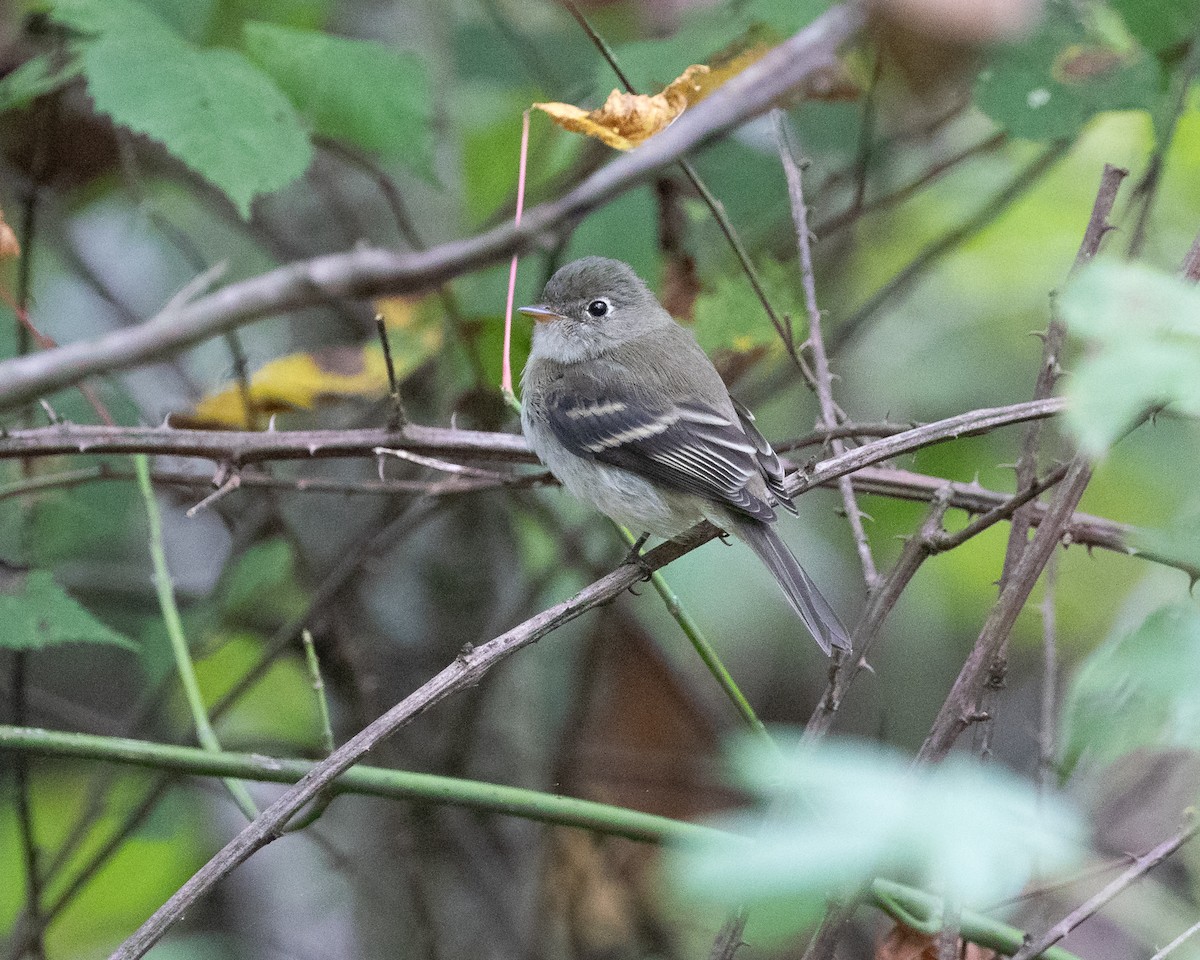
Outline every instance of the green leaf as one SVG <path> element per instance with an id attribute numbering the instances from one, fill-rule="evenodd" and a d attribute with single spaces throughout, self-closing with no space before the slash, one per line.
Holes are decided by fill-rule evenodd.
<path id="1" fill-rule="evenodd" d="M 1078 814 L 1055 798 L 1039 798 L 1033 786 L 992 765 L 986 767 L 967 757 L 954 757 L 937 767 L 913 771 L 907 757 L 864 744 L 784 745 L 780 751 L 757 741 L 740 743 L 733 757 L 737 782 L 759 801 L 759 811 L 728 816 L 716 824 L 747 839 L 711 841 L 677 851 L 666 865 L 678 890 L 709 905 L 747 906 L 752 915 L 769 918 L 764 936 L 785 938 L 821 916 L 829 898 L 849 895 L 870 877 L 882 874 L 911 877 L 915 883 L 955 891 L 964 906 L 983 904 L 1018 892 L 1036 869 L 1044 873 L 1068 867 L 1083 851 L 1086 832 Z"/>
<path id="2" fill-rule="evenodd" d="M 270 539 L 250 547 L 222 576 L 222 611 L 225 616 L 240 621 L 267 622 L 289 619 L 300 614 L 303 610 L 306 595 L 296 576 L 296 565 L 292 548 L 284 539 Z"/>
<path id="3" fill-rule="evenodd" d="M 31 59 L 0 80 L 0 113 L 26 106 L 37 97 L 61 88 L 81 72 L 82 66 L 78 59 L 72 58 L 62 65 L 56 68 L 50 55 L 42 54 Z"/>
<path id="4" fill-rule="evenodd" d="M 110 32 L 134 32 L 146 36 L 154 35 L 177 36 L 166 22 L 139 0 L 49 0 L 49 13 L 53 19 L 64 26 L 85 34 L 100 35 Z"/>
<path id="5" fill-rule="evenodd" d="M 1050 4 L 1040 28 L 1023 42 L 998 48 L 977 81 L 974 95 L 977 106 L 1014 136 L 1035 140 L 1067 138 L 1075 135 L 1092 116 L 1103 111 L 1148 108 L 1156 102 L 1162 92 L 1162 75 L 1158 63 L 1138 49 L 1124 50 L 1091 33 L 1075 19 L 1065 4 Z"/>
<path id="6" fill-rule="evenodd" d="M 380 44 L 263 23 L 248 23 L 243 31 L 248 55 L 277 82 L 317 132 L 397 159 L 418 172 L 432 175 L 431 95 L 426 70 L 416 57 L 396 52 Z"/>
<path id="7" fill-rule="evenodd" d="M 1200 26 L 1200 2 L 1196 0 L 1111 0 L 1111 7 L 1121 15 L 1129 32 L 1146 48 L 1155 52 L 1161 52 L 1186 42 L 1195 37 Z"/>
<path id="8" fill-rule="evenodd" d="M 1061 749 L 1060 773 L 1065 779 L 1083 756 L 1098 764 L 1106 764 L 1140 747 L 1185 747 L 1194 749 L 1200 740 L 1200 689 L 1195 682 L 1200 673 L 1200 610 L 1190 603 L 1165 607 L 1150 615 L 1136 631 L 1103 645 L 1090 655 L 1072 681 L 1065 705 Z"/>
<path id="9" fill-rule="evenodd" d="M 169 152 L 224 192 L 245 217 L 255 196 L 281 188 L 301 176 L 311 160 L 311 145 L 291 104 L 268 77 L 237 52 L 226 49 L 204 49 L 188 43 L 143 5 L 131 0 L 56 0 L 52 13 L 55 19 L 82 32 L 97 34 L 77 42 L 94 106 L 119 124 L 161 142 Z"/>
<path id="10" fill-rule="evenodd" d="M 1093 341 L 1092 349 L 1082 361 L 1067 385 L 1067 423 L 1086 452 L 1098 457 L 1145 411 L 1155 404 L 1174 404 L 1180 411 L 1200 416 L 1200 290 L 1176 278 L 1144 266 L 1095 262 L 1074 279 L 1059 299 L 1059 312 L 1074 334 Z"/>
<path id="11" fill-rule="evenodd" d="M 744 274 L 738 273 L 720 277 L 713 288 L 697 297 L 694 309 L 694 331 L 702 347 L 709 353 L 725 350 L 743 352 L 762 347 L 772 348 L 780 344 L 780 340 Z M 769 300 L 780 315 L 788 314 L 792 319 L 798 344 L 806 338 L 805 313 L 800 299 L 798 268 L 773 260 L 766 260 L 759 265 L 759 273 Z"/>
<path id="12" fill-rule="evenodd" d="M 18 650 L 33 650 L 69 643 L 89 643 L 110 644 L 136 650 L 131 641 L 102 623 L 56 584 L 51 573 L 44 570 L 18 571 L 8 568 L 0 572 L 0 647 Z"/>

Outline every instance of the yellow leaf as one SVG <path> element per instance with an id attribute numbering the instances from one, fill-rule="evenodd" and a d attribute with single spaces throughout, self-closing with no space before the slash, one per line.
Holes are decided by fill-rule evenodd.
<path id="1" fill-rule="evenodd" d="M 759 41 L 730 55 L 718 54 L 707 72 L 696 77 L 696 89 L 694 95 L 689 98 L 689 105 L 693 105 L 709 95 L 733 77 L 760 59 L 774 47 L 775 43 Z"/>
<path id="2" fill-rule="evenodd" d="M 534 108 L 542 110 L 564 129 L 594 137 L 616 149 L 629 150 L 667 127 L 690 105 L 709 93 L 715 86 L 703 91 L 703 78 L 711 72 L 707 65 L 692 65 L 660 93 L 655 95 L 629 94 L 613 90 L 602 107 L 589 112 L 570 104 L 554 102 L 533 104 Z"/>
<path id="3" fill-rule="evenodd" d="M 381 298 L 375 302 L 376 312 L 383 318 L 385 326 L 389 329 L 400 329 L 412 327 L 417 319 L 417 309 L 422 301 L 404 297 Z"/>
<path id="4" fill-rule="evenodd" d="M 298 409 L 311 409 L 320 402 L 335 398 L 380 396 L 387 391 L 387 378 L 385 362 L 380 348 L 340 346 L 309 353 L 292 354 L 267 363 L 251 377 L 249 387 L 250 398 L 256 413 L 264 415 Z M 239 384 L 233 383 L 200 401 L 192 412 L 172 417 L 172 423 L 197 427 L 249 429 L 242 389 Z"/>

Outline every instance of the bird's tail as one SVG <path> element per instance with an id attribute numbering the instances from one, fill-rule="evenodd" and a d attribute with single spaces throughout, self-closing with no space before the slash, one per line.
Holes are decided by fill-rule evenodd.
<path id="1" fill-rule="evenodd" d="M 830 604 L 824 597 L 776 532 L 768 523 L 747 518 L 730 518 L 733 532 L 750 547 L 775 577 L 790 604 L 826 654 L 830 654 L 834 646 L 847 651 L 851 646 L 848 633 Z"/>

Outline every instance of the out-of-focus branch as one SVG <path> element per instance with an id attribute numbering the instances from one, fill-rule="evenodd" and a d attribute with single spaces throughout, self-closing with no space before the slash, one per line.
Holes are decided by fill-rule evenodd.
<path id="1" fill-rule="evenodd" d="M 324 298 L 411 294 L 438 287 L 457 275 L 491 265 L 567 230 L 586 214 L 652 176 L 658 170 L 759 115 L 829 62 L 838 49 L 859 31 L 866 17 L 859 2 L 848 2 L 832 8 L 684 114 L 666 130 L 605 166 L 558 200 L 527 210 L 519 227 L 507 224 L 472 238 L 409 254 L 366 248 L 299 262 L 224 288 L 191 303 L 165 311 L 143 325 L 37 355 L 0 362 L 0 408 L 11 408 L 100 372 L 124 369 L 170 354 L 264 316 L 310 305 Z"/>

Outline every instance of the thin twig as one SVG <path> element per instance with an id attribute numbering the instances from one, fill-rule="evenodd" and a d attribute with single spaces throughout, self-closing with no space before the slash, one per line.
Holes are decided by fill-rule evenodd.
<path id="1" fill-rule="evenodd" d="M 852 654 L 831 665 L 829 680 L 825 691 L 809 718 L 804 731 L 804 741 L 815 741 L 828 732 L 848 690 L 867 663 L 866 656 L 872 649 L 886 619 L 924 561 L 938 550 L 937 538 L 942 532 L 942 523 L 951 500 L 951 488 L 946 484 L 935 496 L 931 508 L 918 533 L 907 541 L 897 561 L 869 598 L 867 608 L 852 635 Z"/>
<path id="2" fill-rule="evenodd" d="M 386 325 L 382 313 L 376 313 L 375 318 L 376 328 L 384 357 L 389 389 L 389 414 L 386 425 L 389 430 L 394 431 L 401 428 L 408 420 L 401 396 Z"/>
<path id="3" fill-rule="evenodd" d="M 709 827 L 601 803 L 500 784 L 362 764 L 344 773 L 330 786 L 331 794 L 343 793 L 437 803 L 509 815 L 565 826 L 578 827 L 649 843 L 732 836 Z M 266 783 L 296 784 L 317 766 L 310 760 L 224 751 L 212 753 L 196 748 L 124 738 L 0 725 L 0 749 L 25 755 L 96 760 L 158 771 L 205 777 L 235 778 Z"/>
<path id="4" fill-rule="evenodd" d="M 1105 164 L 1089 218 L 1069 274 L 1073 276 L 1097 255 L 1105 238 L 1112 229 L 1108 219 L 1127 171 Z M 987 756 L 994 724 L 996 693 L 1004 687 L 1007 671 L 1007 637 L 992 654 L 982 695 L 974 711 L 983 718 L 976 728 L 975 745 L 981 756 Z M 1035 401 L 1052 396 L 1061 372 L 1060 359 L 1065 345 L 1066 327 L 1057 314 L 1056 302 L 1052 298 L 1049 323 L 1043 340 L 1043 350 L 1032 397 Z M 1030 489 L 1036 484 L 1042 431 L 1039 424 L 1029 423 L 1024 429 L 1016 469 L 1017 490 Z M 1009 532 L 1000 580 L 1001 591 L 1028 545 L 1031 507 L 1024 507 L 1014 515 Z"/>
<path id="5" fill-rule="evenodd" d="M 332 753 L 336 746 L 332 729 L 331 717 L 325 685 L 311 632 L 305 628 L 301 634 L 309 677 L 318 709 L 322 743 L 326 754 Z"/>
<path id="6" fill-rule="evenodd" d="M 1151 957 L 1150 960 L 1165 960 L 1166 957 L 1190 938 L 1200 931 L 1200 921 L 1197 921 Z"/>
<path id="7" fill-rule="evenodd" d="M 1198 234 L 1193 243 L 1180 268 L 1180 272 L 1183 278 L 1195 282 L 1200 282 L 1200 234 Z"/>
<path id="8" fill-rule="evenodd" d="M 852 204 L 842 211 L 828 217 L 814 226 L 813 233 L 819 238 L 824 239 L 837 233 L 870 214 L 896 206 L 908 200 L 958 166 L 978 156 L 994 151 L 1008 142 L 1008 135 L 1004 130 L 989 135 L 948 157 L 934 163 L 908 183 L 882 196 L 858 206 Z"/>
<path id="9" fill-rule="evenodd" d="M 1054 787 L 1057 776 L 1055 757 L 1057 744 L 1057 691 L 1058 669 L 1056 617 L 1057 554 L 1051 556 L 1043 576 L 1044 592 L 1041 606 L 1043 667 L 1041 683 L 1040 710 L 1038 732 L 1039 749 L 1037 779 L 1039 789 L 1043 796 L 1049 796 Z"/>
<path id="10" fill-rule="evenodd" d="M 1133 259 L 1139 256 L 1143 247 L 1150 218 L 1162 180 L 1166 156 L 1174 142 L 1179 121 L 1187 106 L 1193 80 L 1200 66 L 1200 33 L 1191 39 L 1185 61 L 1172 72 L 1173 95 L 1165 117 L 1156 118 L 1155 129 L 1163 132 L 1156 137 L 1156 144 L 1145 171 L 1132 192 L 1130 204 L 1140 200 L 1137 215 L 1127 248 L 1127 257 Z"/>
<path id="11" fill-rule="evenodd" d="M 1073 930 L 1100 910 L 1126 889 L 1164 861 L 1194 836 L 1200 828 L 1200 823 L 1191 823 L 1144 855 L 1136 859 L 1134 864 L 1040 936 L 1035 938 L 1031 937 L 1023 948 L 1013 955 L 1012 960 L 1032 960 L 1057 943 Z"/>
<path id="12" fill-rule="evenodd" d="M 782 110 L 773 110 L 777 147 L 787 180 L 792 215 L 796 234 L 805 304 L 809 322 L 808 346 L 812 354 L 816 377 L 815 388 L 821 413 L 821 426 L 830 429 L 835 428 L 838 419 L 832 393 L 832 375 L 822 333 L 821 314 L 816 300 L 815 280 L 808 225 L 808 212 L 803 193 L 802 174 L 789 145 L 785 117 Z M 843 477 L 838 482 L 846 518 L 850 526 L 862 568 L 868 594 L 877 587 L 879 576 L 863 525 L 861 512 L 849 477 Z M 841 439 L 833 439 L 830 446 L 835 455 L 842 454 L 846 446 Z"/>
<path id="13" fill-rule="evenodd" d="M 1050 145 L 1014 177 L 1007 186 L 998 193 L 975 214 L 928 245 L 832 332 L 827 344 L 830 353 L 837 353 L 855 338 L 870 319 L 892 298 L 907 288 L 932 265 L 993 222 L 1042 178 L 1068 149 L 1069 142 L 1061 141 Z"/>

